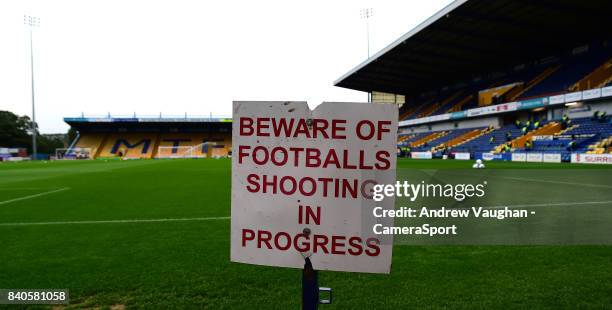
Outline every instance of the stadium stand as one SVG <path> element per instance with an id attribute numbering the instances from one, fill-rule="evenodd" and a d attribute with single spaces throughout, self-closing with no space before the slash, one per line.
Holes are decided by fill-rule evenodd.
<path id="1" fill-rule="evenodd" d="M 75 146 L 79 148 L 90 149 L 91 151 L 91 156 L 96 157 L 98 156 L 106 140 L 107 134 L 92 133 L 84 136 L 80 136 Z"/>
<path id="2" fill-rule="evenodd" d="M 478 103 L 478 95 L 481 91 L 506 85 L 515 85 L 500 95 L 500 100 L 504 102 L 558 94 L 571 91 L 584 90 L 602 86 L 612 80 L 612 72 L 611 53 L 609 47 L 595 46 L 593 51 L 580 51 L 565 57 L 554 57 L 544 60 L 545 64 L 538 64 L 508 72 L 503 76 L 485 82 L 481 81 L 454 92 L 446 91 L 436 95 L 421 94 L 422 102 L 415 108 L 409 103 L 403 109 L 400 120 L 414 119 L 451 112 L 460 111 L 483 105 Z"/>
<path id="3" fill-rule="evenodd" d="M 451 152 L 470 153 L 471 159 L 486 155 L 487 159 L 514 160 L 509 152 L 526 153 L 536 152 L 561 154 L 562 160 L 569 160 L 573 153 L 609 154 L 611 138 L 610 119 L 604 115 L 612 114 L 612 37 L 607 27 L 600 27 L 610 19 L 606 12 L 612 11 L 612 2 L 603 0 L 519 1 L 456 0 L 436 14 L 339 78 L 334 85 L 367 92 L 384 92 L 404 99 L 400 103 L 399 131 L 405 133 L 398 141 L 398 146 L 410 146 L 412 151 Z M 597 119 L 588 118 L 596 111 L 602 111 L 603 118 Z M 591 162 L 612 162 L 612 157 L 601 157 Z M 545 161 L 544 157 L 532 156 L 528 159 Z M 547 156 L 547 160 L 557 161 L 559 156 Z M 523 157 L 517 156 L 517 160 L 529 160 Z M 462 153 L 461 159 L 470 158 Z"/>
<path id="4" fill-rule="evenodd" d="M 76 149 L 82 148 L 91 150 L 90 158 L 107 158 L 140 159 L 187 157 L 193 158 L 214 157 L 223 157 L 231 155 L 231 119 L 223 118 L 212 119 L 206 118 L 181 119 L 173 118 L 114 118 L 109 116 L 105 118 L 88 118 L 84 117 L 72 118 L 65 118 L 66 122 L 78 131 L 77 141 L 70 144 Z"/>

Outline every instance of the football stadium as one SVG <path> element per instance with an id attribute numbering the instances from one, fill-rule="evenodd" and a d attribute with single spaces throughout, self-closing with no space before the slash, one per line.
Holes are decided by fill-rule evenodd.
<path id="1" fill-rule="evenodd" d="M 612 121 L 612 32 L 608 26 L 612 1 L 562 1 L 456 0 L 336 80 L 334 86 L 370 93 L 371 104 L 393 104 L 399 106 L 396 179 L 448 184 L 486 184 L 489 195 L 478 203 L 494 211 L 488 217 L 511 222 L 466 223 L 467 233 L 460 238 L 428 239 L 407 234 L 395 236 L 390 274 L 321 271 L 318 284 L 333 288 L 333 304 L 318 306 L 322 309 L 497 308 L 611 308 L 612 300 Z M 105 116 L 64 116 L 74 135 L 54 152 L 31 159 L 24 144 L 0 146 L 0 289 L 69 289 L 70 303 L 62 305 L 14 305 L 0 304 L 0 308 L 105 309 L 291 309 L 301 308 L 302 270 L 230 262 L 232 162 L 239 150 L 232 152 L 232 131 L 239 121 L 228 117 Z M 419 198 L 415 201 L 460 209 L 471 199 L 457 199 L 455 186 L 452 198 Z M 513 208 L 524 208 L 539 215 L 519 222 Z M 414 224 L 414 219 L 397 217 L 394 226 Z M 408 198 L 397 198 L 396 209 L 401 212 Z M 450 225 L 447 219 L 435 219 L 435 224 Z"/>

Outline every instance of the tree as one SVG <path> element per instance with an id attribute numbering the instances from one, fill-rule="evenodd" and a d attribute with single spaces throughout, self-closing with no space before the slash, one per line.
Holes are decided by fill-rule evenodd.
<path id="1" fill-rule="evenodd" d="M 32 123 L 28 116 L 18 116 L 11 112 L 7 111 L 0 111 L 0 146 L 9 147 L 18 147 L 31 149 L 31 137 L 30 132 Z"/>
<path id="2" fill-rule="evenodd" d="M 38 145 L 37 146 L 38 152 L 42 154 L 55 154 L 55 150 L 58 148 L 63 148 L 64 146 L 64 141 L 60 139 L 56 138 L 53 138 L 42 135 L 39 135 L 37 141 Z"/>

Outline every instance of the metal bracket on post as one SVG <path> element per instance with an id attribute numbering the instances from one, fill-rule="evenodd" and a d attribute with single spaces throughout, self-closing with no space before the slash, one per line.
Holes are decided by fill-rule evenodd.
<path id="1" fill-rule="evenodd" d="M 328 287 L 320 287 L 319 289 L 319 293 L 321 296 L 321 292 L 328 292 L 329 296 L 329 298 L 327 299 L 320 299 L 319 302 L 321 304 L 332 304 L 332 299 L 333 301 L 332 294 L 332 289 Z"/>

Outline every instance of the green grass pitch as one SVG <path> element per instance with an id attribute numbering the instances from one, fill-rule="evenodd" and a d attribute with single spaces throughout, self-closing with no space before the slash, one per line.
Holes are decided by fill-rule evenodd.
<path id="1" fill-rule="evenodd" d="M 246 265 L 229 262 L 230 160 L 202 160 L 86 161 L 0 163 L 0 288 L 69 288 L 73 308 L 94 307 L 107 308 L 124 304 L 127 308 L 160 309 L 174 308 L 183 309 L 300 309 L 300 270 Z M 612 246 L 413 246 L 395 244 L 391 275 L 377 275 L 331 272 L 320 272 L 320 285 L 333 287 L 335 303 L 320 309 L 441 308 L 606 308 L 612 306 Z M 527 164 L 487 162 L 488 168 L 511 169 L 572 169 L 567 172 L 604 168 L 600 166 L 556 164 Z M 429 161 L 399 160 L 398 168 L 428 170 L 437 169 L 468 168 L 472 162 L 435 160 Z M 148 219 L 192 219 L 181 221 L 131 221 Z"/>

